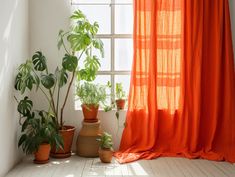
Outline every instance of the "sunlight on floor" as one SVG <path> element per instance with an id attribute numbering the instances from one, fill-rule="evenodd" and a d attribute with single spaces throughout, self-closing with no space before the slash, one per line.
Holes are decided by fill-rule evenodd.
<path id="1" fill-rule="evenodd" d="M 112 163 L 109 164 L 101 163 L 99 158 L 85 158 L 74 155 L 70 158 L 66 159 L 53 159 L 52 157 L 50 163 L 43 165 L 39 165 L 33 164 L 33 156 L 28 157 L 11 171 L 6 177 L 49 177 L 134 177 L 134 176 L 138 177 L 143 176 L 143 177 L 166 176 L 164 177 L 173 176 L 178 176 L 176 177 L 185 176 L 191 176 L 204 177 L 208 176 L 219 177 L 235 177 L 235 165 L 224 162 L 217 162 L 199 159 L 193 160 L 182 158 L 160 158 L 152 160 L 142 160 L 135 162 L 124 164 L 119 164 L 113 157 Z"/>

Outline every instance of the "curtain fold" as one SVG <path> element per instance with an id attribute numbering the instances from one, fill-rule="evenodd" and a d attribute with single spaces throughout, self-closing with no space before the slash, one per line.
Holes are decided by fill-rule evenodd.
<path id="1" fill-rule="evenodd" d="M 235 162 L 235 88 L 234 61 L 228 0 L 138 0 L 134 0 L 134 56 L 129 97 L 129 102 L 126 123 L 121 142 L 119 152 L 114 153 L 120 163 L 130 162 L 139 159 L 150 159 L 162 156 L 181 156 L 189 158 L 204 158 L 212 160 L 225 160 L 231 162 Z"/>

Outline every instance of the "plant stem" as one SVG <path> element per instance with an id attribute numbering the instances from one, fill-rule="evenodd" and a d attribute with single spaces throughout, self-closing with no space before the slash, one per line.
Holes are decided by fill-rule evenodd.
<path id="1" fill-rule="evenodd" d="M 68 96 L 73 82 L 75 75 L 75 71 L 73 71 L 71 80 L 70 81 L 67 91 L 64 102 L 61 109 L 61 114 L 60 117 L 61 115 L 60 121 L 60 125 L 62 129 L 63 123 L 63 113 L 65 106 L 67 102 Z"/>
<path id="2" fill-rule="evenodd" d="M 52 93 L 51 89 L 49 89 L 50 99 L 50 103 L 52 104 L 52 108 L 55 115 L 56 117 L 57 115 L 55 107 L 54 96 L 53 98 L 54 93 L 53 95 L 54 92 Z M 46 65 L 46 74 L 49 75 L 48 67 Z"/>
<path id="3" fill-rule="evenodd" d="M 67 48 L 66 48 L 63 38 L 65 36 L 61 37 L 62 43 L 63 46 L 65 50 L 68 55 L 71 55 Z"/>
<path id="4" fill-rule="evenodd" d="M 57 117 L 59 113 L 58 112 L 59 107 L 60 93 L 60 87 L 58 86 L 57 99 L 56 111 L 57 115 Z M 58 121 L 58 117 L 57 118 L 57 123 Z"/>
<path id="5" fill-rule="evenodd" d="M 54 114 L 55 112 L 55 114 L 57 118 L 56 107 L 55 109 L 55 104 L 53 96 L 51 89 L 49 89 L 49 93 L 51 98 L 51 101 Z"/>

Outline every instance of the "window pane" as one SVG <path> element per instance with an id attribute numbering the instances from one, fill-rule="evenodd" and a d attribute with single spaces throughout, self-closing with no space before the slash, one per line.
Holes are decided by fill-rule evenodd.
<path id="1" fill-rule="evenodd" d="M 111 43 L 110 39 L 100 39 L 103 41 L 104 47 L 104 58 L 102 58 L 100 53 L 99 50 L 95 49 L 93 51 L 93 55 L 99 56 L 98 57 L 100 60 L 101 67 L 100 67 L 99 71 L 110 71 L 111 69 Z M 82 68 L 84 67 L 83 63 L 85 59 L 85 57 L 84 57 L 80 59 L 79 63 L 79 67 Z"/>
<path id="2" fill-rule="evenodd" d="M 88 4 L 101 3 L 111 3 L 111 0 L 72 0 L 73 3 L 84 3 Z"/>
<path id="3" fill-rule="evenodd" d="M 133 0 L 115 0 L 115 3 L 133 3 Z"/>
<path id="4" fill-rule="evenodd" d="M 125 91 L 126 95 L 126 97 L 127 97 L 129 93 L 130 79 L 130 75 L 115 75 L 115 84 L 118 83 L 122 83 L 124 91 Z"/>
<path id="5" fill-rule="evenodd" d="M 132 34 L 133 32 L 133 7 L 130 5 L 116 5 L 115 8 L 115 34 Z"/>
<path id="6" fill-rule="evenodd" d="M 100 53 L 99 50 L 96 49 L 93 53 L 94 55 L 98 56 L 98 57 L 100 60 L 101 66 L 99 70 L 100 71 L 110 71 L 111 69 L 111 43 L 110 39 L 102 39 L 102 40 L 104 44 L 104 58 L 102 58 Z"/>
<path id="7" fill-rule="evenodd" d="M 96 84 L 105 85 L 106 85 L 108 81 L 111 82 L 111 76 L 109 75 L 98 75 L 94 81 L 92 83 Z M 111 91 L 108 87 L 106 90 L 106 92 L 108 95 L 106 100 L 106 104 L 109 105 L 110 105 L 111 101 L 110 95 Z M 76 110 L 81 109 L 81 102 L 76 96 L 75 107 Z M 80 82 L 83 83 L 85 82 Z"/>
<path id="8" fill-rule="evenodd" d="M 98 33 L 101 34 L 110 34 L 111 32 L 111 9 L 109 5 L 76 5 L 75 7 L 80 9 L 86 16 L 91 23 L 98 22 L 99 26 L 99 30 Z"/>
<path id="9" fill-rule="evenodd" d="M 119 71 L 120 70 L 130 71 L 131 70 L 133 55 L 133 43 L 132 39 L 115 39 L 115 70 Z"/>

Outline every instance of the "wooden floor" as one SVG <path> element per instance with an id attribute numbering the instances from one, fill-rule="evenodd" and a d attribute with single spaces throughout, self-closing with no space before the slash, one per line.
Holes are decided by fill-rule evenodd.
<path id="1" fill-rule="evenodd" d="M 8 173 L 7 177 L 82 177 L 92 177 L 96 176 L 103 177 L 110 176 L 108 177 L 121 176 L 119 177 L 128 176 L 141 176 L 146 177 L 150 176 L 163 177 L 225 177 L 235 177 L 235 164 L 231 164 L 224 162 L 216 162 L 204 160 L 196 159 L 198 160 L 192 160 L 181 158 L 160 158 L 153 160 L 143 160 L 132 163 L 122 165 L 118 164 L 114 158 L 112 164 L 104 164 L 100 162 L 98 158 L 83 158 L 75 155 L 70 158 L 58 160 L 56 159 L 51 159 L 50 163 L 45 165 L 37 165 L 32 163 L 32 157 L 28 157 L 25 159 L 11 171 Z"/>

